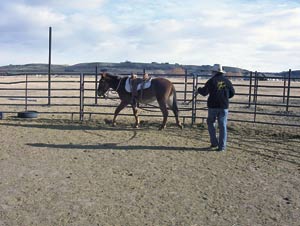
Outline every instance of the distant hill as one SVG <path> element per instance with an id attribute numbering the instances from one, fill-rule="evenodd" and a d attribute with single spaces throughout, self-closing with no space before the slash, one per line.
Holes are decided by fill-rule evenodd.
<path id="1" fill-rule="evenodd" d="M 190 74 L 210 74 L 212 66 L 208 65 L 203 65 L 199 66 L 195 65 L 185 65 L 151 62 L 153 63 L 142 63 L 126 61 L 119 63 L 105 63 L 101 62 L 83 63 L 72 65 L 51 65 L 51 69 L 52 73 L 75 72 L 79 72 L 94 73 L 97 66 L 99 71 L 102 69 L 107 69 L 109 72 L 117 74 L 127 74 L 133 72 L 138 73 L 142 73 L 145 69 L 148 73 L 163 74 L 185 74 L 185 70 Z M 24 65 L 9 65 L 0 67 L 0 73 L 34 72 L 44 72 L 44 73 L 48 71 L 48 64 L 26 64 Z M 234 74 L 239 74 L 248 73 L 248 71 L 243 69 L 232 67 L 224 67 L 225 70 Z"/>
<path id="2" fill-rule="evenodd" d="M 51 73 L 76 72 L 95 73 L 96 67 L 97 67 L 99 72 L 102 69 L 107 69 L 110 73 L 117 74 L 128 74 L 132 72 L 141 73 L 145 70 L 151 74 L 185 74 L 185 70 L 189 74 L 193 74 L 206 76 L 211 74 L 212 65 L 185 65 L 165 63 L 159 63 L 155 62 L 149 63 L 142 63 L 126 61 L 119 63 L 109 63 L 99 62 L 83 63 L 72 65 L 51 65 Z M 23 65 L 8 65 L 0 67 L 0 75 L 4 75 L 8 73 L 29 72 L 39 72 L 48 73 L 48 64 L 25 64 Z M 227 76 L 234 77 L 236 76 L 241 77 L 249 77 L 250 71 L 236 67 L 224 66 Z M 260 76 L 275 76 L 280 77 L 287 76 L 289 72 L 281 72 L 279 73 L 260 73 L 259 77 Z M 292 77 L 300 77 L 300 70 L 292 72 Z"/>
<path id="3" fill-rule="evenodd" d="M 6 73 L 10 73 L 27 72 L 48 72 L 48 64 L 26 64 L 22 65 L 11 65 L 1 66 L 0 69 L 0 74 Z M 53 71 L 58 72 L 64 72 L 65 68 L 69 66 L 67 65 L 51 65 Z"/>

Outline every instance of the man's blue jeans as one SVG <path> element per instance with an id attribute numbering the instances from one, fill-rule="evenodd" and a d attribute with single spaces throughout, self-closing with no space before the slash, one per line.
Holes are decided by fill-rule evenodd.
<path id="1" fill-rule="evenodd" d="M 208 116 L 207 121 L 208 129 L 210 137 L 210 141 L 212 146 L 218 146 L 219 150 L 224 150 L 226 149 L 227 135 L 227 123 L 228 113 L 228 109 L 214 108 L 208 108 Z M 215 122 L 217 118 L 219 130 L 219 139 L 217 139 L 216 133 Z"/>

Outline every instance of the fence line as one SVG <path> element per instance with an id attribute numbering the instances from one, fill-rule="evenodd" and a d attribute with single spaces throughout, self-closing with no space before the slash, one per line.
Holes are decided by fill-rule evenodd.
<path id="1" fill-rule="evenodd" d="M 92 115 L 112 115 L 118 98 L 115 94 L 110 94 L 111 98 L 108 100 L 99 99 L 97 96 L 98 69 L 96 67 L 95 73 L 56 73 L 51 75 L 51 86 L 46 78 L 48 73 L 33 72 L 18 73 L 1 76 L 0 89 L 0 110 L 5 113 L 15 113 L 24 107 L 25 111 L 32 109 L 36 110 L 41 114 L 69 114 L 73 117 L 75 115 L 79 115 L 79 120 L 85 120 L 85 114 L 91 119 Z M 246 122 L 300 127 L 300 78 L 296 77 L 291 77 L 293 71 L 289 70 L 288 76 L 283 76 L 282 78 L 265 76 L 263 80 L 259 77 L 257 72 L 250 72 L 249 77 L 239 76 L 229 77 L 236 89 L 236 94 L 230 103 L 230 114 L 229 121 Z M 198 96 L 192 101 L 195 90 L 204 84 L 210 76 L 189 74 L 186 70 L 184 75 L 176 75 L 172 74 L 162 75 L 150 75 L 154 77 L 168 77 L 174 84 L 177 90 L 178 96 L 179 108 L 183 121 L 188 121 L 192 124 L 196 123 L 200 120 L 204 121 L 207 113 L 206 102 L 206 98 Z M 162 117 L 158 107 L 152 105 L 142 106 L 148 113 L 143 112 L 140 116 L 151 117 Z M 126 112 L 120 115 L 128 116 L 133 114 Z M 61 110 L 66 107 L 70 111 Z M 191 104 L 184 105 L 191 100 Z M 270 81 L 275 78 L 279 81 Z"/>

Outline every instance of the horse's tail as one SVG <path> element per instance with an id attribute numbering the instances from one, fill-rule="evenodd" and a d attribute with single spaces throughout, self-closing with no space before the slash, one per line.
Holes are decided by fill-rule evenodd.
<path id="1" fill-rule="evenodd" d="M 172 103 L 173 101 L 172 109 L 175 114 L 175 112 L 179 113 L 179 110 L 177 100 L 177 96 L 175 87 L 173 85 L 173 99 Z"/>
<path id="2" fill-rule="evenodd" d="M 173 113 L 174 113 L 177 125 L 182 129 L 183 127 L 179 119 L 179 110 L 177 100 L 176 90 L 173 84 L 173 99 L 172 103 L 173 101 L 172 107 Z"/>

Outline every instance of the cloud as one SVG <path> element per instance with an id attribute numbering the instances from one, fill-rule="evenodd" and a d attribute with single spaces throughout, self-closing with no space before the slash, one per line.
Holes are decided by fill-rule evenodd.
<path id="1" fill-rule="evenodd" d="M 45 7 L 40 6 L 36 7 L 31 6 L 17 3 L 13 3 L 5 6 L 4 10 L 1 11 L 0 16 L 0 33 L 1 31 L 0 39 L 1 45 L 9 45 L 10 47 L 22 45 L 27 45 L 32 48 L 37 48 L 42 47 L 37 43 L 41 43 L 47 37 L 47 33 L 41 32 L 44 31 L 52 24 L 60 24 L 64 19 L 64 15 L 54 12 L 50 9 Z"/>
<path id="2" fill-rule="evenodd" d="M 106 1 L 107 0 L 85 0 L 84 2 L 81 0 L 74 0 L 70 1 L 66 0 L 46 0 L 48 1 L 40 0 L 14 0 L 14 2 L 19 2 L 17 3 L 26 5 L 35 6 L 39 6 L 37 7 L 43 6 L 51 8 L 55 8 L 57 11 L 72 12 L 75 10 L 80 11 L 86 10 L 89 9 L 96 9 L 102 6 Z M 4 0 L 4 2 L 12 2 L 9 0 Z"/>
<path id="3" fill-rule="evenodd" d="M 12 1 L 4 0 L 0 7 L 0 47 L 7 56 L 0 59 L 0 65 L 15 63 L 29 63 L 39 60 L 46 62 L 48 43 L 48 27 L 53 26 L 53 62 L 62 64 L 95 61 L 103 61 L 116 62 L 128 60 L 142 62 L 165 62 L 185 64 L 210 64 L 219 63 L 230 66 L 236 66 L 251 70 L 276 71 L 287 70 L 288 66 L 299 70 L 298 62 L 300 49 L 300 3 L 296 1 L 266 0 L 258 1 L 232 0 L 212 0 L 208 1 L 200 0 L 188 0 L 184 1 L 174 0 L 165 1 L 155 0 L 121 0 L 111 1 L 107 0 L 69 1 L 64 0 L 60 1 L 18 0 Z M 32 57 L 28 57 L 29 51 Z"/>

